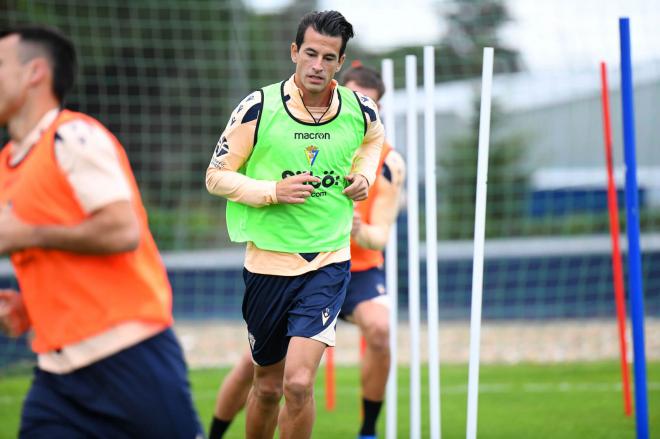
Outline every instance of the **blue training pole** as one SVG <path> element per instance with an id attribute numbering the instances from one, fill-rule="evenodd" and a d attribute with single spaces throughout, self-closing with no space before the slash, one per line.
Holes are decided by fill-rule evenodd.
<path id="1" fill-rule="evenodd" d="M 629 23 L 629 18 L 619 18 L 621 66 L 621 86 L 624 144 L 624 152 L 626 168 L 626 184 L 625 182 L 628 245 L 629 287 L 634 353 L 635 406 L 637 439 L 649 439 L 648 410 L 646 376 L 646 365 L 644 331 L 644 310 L 641 259 L 639 221 L 638 189 L 636 173 L 634 110 Z"/>

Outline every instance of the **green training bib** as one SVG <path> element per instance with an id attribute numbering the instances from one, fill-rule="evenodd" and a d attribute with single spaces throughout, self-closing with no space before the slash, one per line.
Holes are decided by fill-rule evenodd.
<path id="1" fill-rule="evenodd" d="M 336 117 L 320 124 L 302 122 L 294 118 L 289 112 L 285 102 L 283 82 L 263 87 L 262 92 L 262 109 L 257 124 L 256 140 L 252 153 L 240 172 L 253 179 L 277 181 L 307 171 L 321 179 L 321 183 L 314 183 L 315 192 L 302 204 L 276 204 L 257 208 L 229 201 L 226 212 L 228 229 L 231 240 L 235 242 L 252 241 L 259 249 L 293 253 L 308 253 L 333 251 L 349 246 L 353 212 L 353 201 L 341 193 L 346 185 L 344 177 L 350 173 L 354 154 L 362 143 L 366 128 L 366 121 L 357 96 L 349 89 L 338 85 L 339 108 Z"/>

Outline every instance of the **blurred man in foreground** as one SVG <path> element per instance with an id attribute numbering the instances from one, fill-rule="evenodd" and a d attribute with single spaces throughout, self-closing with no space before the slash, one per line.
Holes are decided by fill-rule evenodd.
<path id="1" fill-rule="evenodd" d="M 126 438 L 189 438 L 204 437 L 191 398 L 183 354 L 171 328 L 171 290 L 164 267 L 148 227 L 147 216 L 124 149 L 106 128 L 89 116 L 60 108 L 73 85 L 77 63 L 73 44 L 57 30 L 36 26 L 0 31 L 0 125 L 8 128 L 10 141 L 0 153 L 0 254 L 9 254 L 21 291 L 0 290 L 0 329 L 12 337 L 33 329 L 32 347 L 39 357 L 33 381 L 23 406 L 19 436 L 23 438 L 76 438 L 91 437 Z"/>

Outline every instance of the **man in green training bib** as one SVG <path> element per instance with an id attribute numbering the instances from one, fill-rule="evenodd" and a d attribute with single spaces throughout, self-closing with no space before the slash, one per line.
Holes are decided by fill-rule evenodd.
<path id="1" fill-rule="evenodd" d="M 296 66 L 295 73 L 285 81 L 267 86 L 248 95 L 235 109 L 217 144 L 206 175 L 206 186 L 210 193 L 228 198 L 227 223 L 231 240 L 247 244 L 243 276 L 246 288 L 242 307 L 255 369 L 254 381 L 247 404 L 246 438 L 272 437 L 278 424 L 280 438 L 310 438 L 314 420 L 313 382 L 325 347 L 335 345 L 335 326 L 350 277 L 350 237 L 353 215 L 353 201 L 364 200 L 376 176 L 384 135 L 376 105 L 371 99 L 338 85 L 333 78 L 344 62 L 347 41 L 353 37 L 353 28 L 338 11 L 311 12 L 302 18 L 291 48 L 291 58 Z M 211 439 L 228 426 L 215 419 L 211 429 Z M 279 402 L 283 394 L 286 401 L 280 410 Z"/>

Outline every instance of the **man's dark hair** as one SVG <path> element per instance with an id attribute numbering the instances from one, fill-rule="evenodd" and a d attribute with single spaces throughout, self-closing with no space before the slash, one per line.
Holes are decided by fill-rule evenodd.
<path id="1" fill-rule="evenodd" d="M 380 74 L 374 69 L 364 66 L 358 62 L 354 62 L 349 69 L 345 71 L 341 78 L 341 84 L 344 85 L 347 83 L 352 81 L 361 87 L 366 88 L 377 90 L 378 99 L 379 101 L 385 92 L 385 86 Z"/>
<path id="2" fill-rule="evenodd" d="M 29 25 L 4 30 L 0 30 L 0 39 L 15 34 L 20 37 L 20 43 L 29 46 L 25 49 L 21 48 L 19 55 L 23 63 L 42 55 L 49 60 L 53 74 L 52 86 L 54 95 L 61 104 L 74 83 L 77 69 L 77 60 L 75 48 L 72 42 L 57 29 L 52 27 L 37 25 Z"/>
<path id="3" fill-rule="evenodd" d="M 298 27 L 295 43 L 298 48 L 302 46 L 306 29 L 311 26 L 317 32 L 324 35 L 334 37 L 341 36 L 342 42 L 339 54 L 340 58 L 344 53 L 348 40 L 354 36 L 353 27 L 345 18 L 342 14 L 336 11 L 331 10 L 319 12 L 316 11 L 308 13 L 302 17 Z"/>

